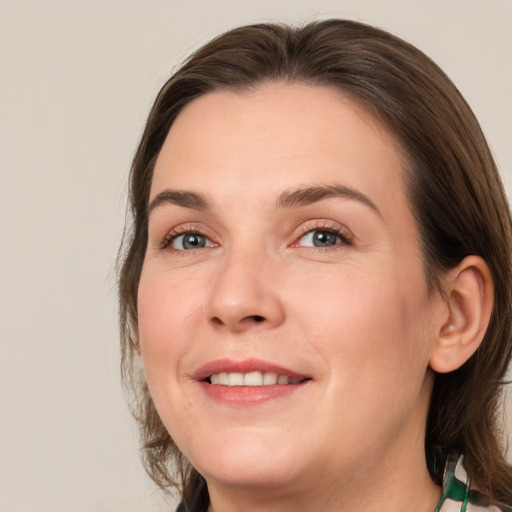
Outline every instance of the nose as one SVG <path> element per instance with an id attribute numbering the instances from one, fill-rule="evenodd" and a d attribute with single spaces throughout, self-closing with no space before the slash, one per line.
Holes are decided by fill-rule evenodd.
<path id="1" fill-rule="evenodd" d="M 284 321 L 285 315 L 284 307 L 279 294 L 277 280 L 273 278 L 276 274 L 276 269 L 269 264 L 262 255 L 246 254 L 234 254 L 222 261 L 221 267 L 213 280 L 211 291 L 206 308 L 206 313 L 209 321 L 215 328 L 234 333 L 242 333 L 247 331 L 268 329 L 276 327 Z"/>

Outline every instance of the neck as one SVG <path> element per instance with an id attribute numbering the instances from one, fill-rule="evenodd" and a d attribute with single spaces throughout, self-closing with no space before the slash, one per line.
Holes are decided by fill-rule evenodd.
<path id="1" fill-rule="evenodd" d="M 311 482 L 287 488 L 280 486 L 271 486 L 237 489 L 215 485 L 209 486 L 211 502 L 209 512 L 307 512 L 314 510 L 330 512 L 410 512 L 412 506 L 416 512 L 433 512 L 441 496 L 441 489 L 432 482 L 427 470 L 423 450 L 414 457 L 409 456 L 403 460 L 387 460 L 377 464 L 376 460 L 369 460 L 353 470 L 348 478 L 334 478 L 330 475 L 323 475 Z"/>

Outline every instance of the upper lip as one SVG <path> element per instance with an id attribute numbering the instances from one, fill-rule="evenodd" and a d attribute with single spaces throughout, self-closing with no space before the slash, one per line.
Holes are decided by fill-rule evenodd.
<path id="1" fill-rule="evenodd" d="M 247 373 L 259 371 L 263 373 L 268 372 L 273 372 L 279 375 L 284 375 L 296 378 L 309 378 L 309 376 L 277 364 L 262 360 L 254 359 L 247 359 L 236 361 L 226 358 L 222 358 L 206 363 L 195 371 L 192 376 L 196 380 L 203 381 L 213 374 L 225 372 L 230 373 Z"/>

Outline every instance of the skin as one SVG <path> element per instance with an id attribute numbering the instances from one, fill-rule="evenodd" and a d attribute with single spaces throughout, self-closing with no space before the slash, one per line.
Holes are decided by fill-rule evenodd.
<path id="1" fill-rule="evenodd" d="M 418 240 L 418 231 L 404 191 L 402 151 L 392 135 L 359 105 L 329 88 L 292 84 L 271 84 L 250 92 L 216 91 L 187 104 L 171 128 L 155 166 L 151 200 L 169 189 L 199 193 L 209 206 L 160 201 L 150 212 L 148 245 L 139 287 L 138 306 L 141 351 L 149 389 L 163 422 L 182 452 L 207 480 L 213 511 L 411 511 L 433 511 L 441 493 L 428 477 L 423 447 L 427 412 L 433 377 L 428 364 L 448 307 L 440 296 L 429 297 Z M 238 361 L 253 357 L 289 368 L 310 379 L 291 394 L 264 402 L 233 405 L 212 399 L 194 376 L 203 365 L 220 357 Z M 332 185 L 350 190 L 352 195 L 342 194 L 303 204 L 277 204 L 285 191 Z M 193 232 L 206 237 L 205 247 L 185 251 L 180 234 Z M 331 247 L 314 247 L 311 232 L 338 232 Z"/>

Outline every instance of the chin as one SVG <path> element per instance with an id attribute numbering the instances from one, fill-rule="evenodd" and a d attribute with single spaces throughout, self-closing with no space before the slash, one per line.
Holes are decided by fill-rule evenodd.
<path id="1" fill-rule="evenodd" d="M 202 471 L 199 471 L 208 483 L 214 483 L 242 490 L 265 490 L 268 494 L 272 489 L 281 490 L 294 486 L 294 482 L 300 480 L 299 473 L 296 468 L 292 468 L 270 461 L 259 461 L 255 464 L 248 463 L 237 465 L 239 464 L 216 465 L 211 468 L 206 468 Z"/>
<path id="2" fill-rule="evenodd" d="M 223 439 L 205 443 L 205 448 L 200 450 L 198 444 L 188 458 L 193 465 L 207 481 L 216 481 L 227 485 L 241 487 L 261 487 L 282 486 L 300 475 L 300 467 L 297 463 L 297 454 L 292 451 L 290 446 L 274 438 L 268 441 L 268 434 L 262 439 L 252 435 L 246 435 L 244 439 L 237 440 L 235 435 L 227 436 Z"/>

